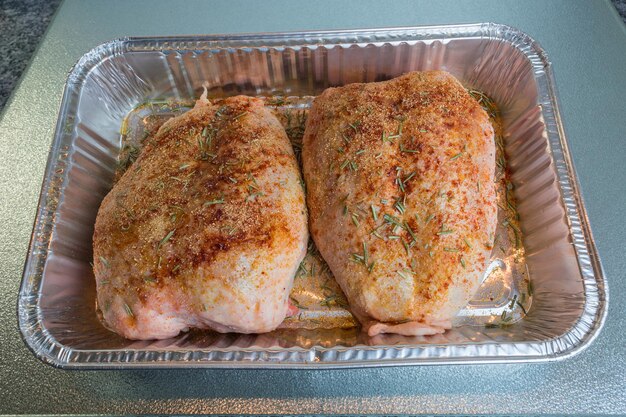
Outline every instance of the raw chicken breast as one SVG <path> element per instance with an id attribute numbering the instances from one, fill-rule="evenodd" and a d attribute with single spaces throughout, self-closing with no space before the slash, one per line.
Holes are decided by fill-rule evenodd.
<path id="1" fill-rule="evenodd" d="M 191 327 L 213 329 L 219 332 L 261 333 L 273 330 L 282 322 L 288 310 L 288 296 L 297 267 L 305 255 L 308 237 L 304 194 L 294 153 L 282 126 L 259 99 L 239 96 L 213 104 L 202 98 L 193 110 L 166 122 L 154 137 L 148 139 L 144 150 L 103 201 L 97 217 L 94 236 L 94 269 L 97 282 L 98 303 L 107 326 L 124 337 L 132 339 L 155 339 L 172 337 Z"/>
<path id="2" fill-rule="evenodd" d="M 488 263 L 496 226 L 495 161 L 494 133 L 486 113 L 455 78 L 445 71 L 409 73 L 389 81 L 329 88 L 315 100 L 307 121 L 302 154 L 311 232 L 316 244 L 348 298 L 351 308 L 371 336 L 382 333 L 397 333 L 407 335 L 425 335 L 441 333 L 451 326 L 451 320 L 468 302 L 477 289 Z"/>

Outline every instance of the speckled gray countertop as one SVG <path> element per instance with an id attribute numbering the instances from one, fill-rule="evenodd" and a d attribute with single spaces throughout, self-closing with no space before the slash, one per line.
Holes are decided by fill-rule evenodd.
<path id="1" fill-rule="evenodd" d="M 0 0 L 0 110 L 3 108 L 11 93 L 28 63 L 61 0 Z"/>
<path id="2" fill-rule="evenodd" d="M 615 6 L 623 21 L 626 23 L 626 0 L 612 0 L 613 5 Z"/>
<path id="3" fill-rule="evenodd" d="M 1 0 L 0 5 L 0 58 L 0 107 L 1 111 L 31 58 L 61 0 Z M 611 0 L 624 22 L 626 23 L 626 0 Z"/>
<path id="4" fill-rule="evenodd" d="M 434 3 L 426 0 L 281 1 L 247 2 L 243 0 L 174 0 L 98 1 L 65 0 L 6 109 L 0 117 L 0 339 L 0 414 L 43 414 L 300 413 L 346 414 L 352 413 L 511 414 L 626 415 L 626 310 L 626 223 L 623 218 L 626 196 L 624 97 L 626 93 L 626 29 L 609 1 L 595 0 L 451 0 Z M 607 321 L 597 339 L 582 353 L 562 361 L 538 364 L 429 366 L 339 370 L 187 370 L 69 371 L 52 368 L 36 359 L 21 341 L 17 324 L 16 301 L 42 179 L 67 73 L 79 58 L 96 45 L 116 37 L 251 32 L 468 23 L 489 21 L 511 25 L 530 34 L 542 45 L 553 65 L 564 124 L 591 224 L 609 284 L 610 298 Z"/>

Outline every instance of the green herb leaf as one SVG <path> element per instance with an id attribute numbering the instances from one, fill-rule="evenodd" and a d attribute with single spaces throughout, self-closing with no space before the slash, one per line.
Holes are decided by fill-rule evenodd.
<path id="1" fill-rule="evenodd" d="M 131 310 L 130 306 L 126 303 L 124 303 L 124 308 L 128 316 L 134 317 L 133 311 Z"/>
<path id="2" fill-rule="evenodd" d="M 399 177 L 395 179 L 395 181 L 399 188 L 402 193 L 406 192 L 405 191 L 404 184 L 400 177 Z"/>
<path id="3" fill-rule="evenodd" d="M 355 133 L 358 133 L 358 127 L 359 127 L 361 123 L 360 121 L 356 121 L 353 123 L 348 125 L 354 130 Z"/>
<path id="4" fill-rule="evenodd" d="M 99 258 L 101 262 L 106 268 L 110 268 L 110 265 L 108 261 L 104 257 L 100 256 Z"/>
<path id="5" fill-rule="evenodd" d="M 404 148 L 402 144 L 400 144 L 400 152 L 409 153 L 417 153 L 420 151 L 417 149 L 410 149 Z"/>
<path id="6" fill-rule="evenodd" d="M 407 256 L 410 256 L 411 255 L 410 250 L 410 248 L 407 242 L 403 240 L 402 239 L 402 243 L 407 253 Z"/>
<path id="7" fill-rule="evenodd" d="M 298 269 L 296 273 L 296 276 L 302 275 L 306 275 L 308 272 L 305 266 L 305 262 L 303 259 L 299 265 Z"/>
<path id="8" fill-rule="evenodd" d="M 522 310 L 525 316 L 526 315 L 528 314 L 528 313 L 524 306 L 519 302 L 517 300 L 516 303 Z"/>
<path id="9" fill-rule="evenodd" d="M 159 248 L 168 241 L 169 241 L 171 237 L 172 237 L 175 232 L 175 229 L 173 229 L 159 242 L 158 247 Z"/>
<path id="10" fill-rule="evenodd" d="M 443 230 L 436 233 L 436 234 L 440 236 L 443 235 L 448 235 L 454 233 L 454 230 Z"/>
<path id="11" fill-rule="evenodd" d="M 457 159 L 462 156 L 464 152 L 462 151 L 458 153 L 450 158 L 451 161 L 453 161 Z"/>
<path id="12" fill-rule="evenodd" d="M 408 280 L 412 279 L 413 272 L 409 270 L 405 269 L 406 270 L 399 270 L 395 272 L 404 279 Z"/>
<path id="13" fill-rule="evenodd" d="M 207 206 L 219 204 L 223 204 L 225 201 L 223 195 L 218 199 L 210 200 L 211 201 L 207 201 L 202 205 L 206 207 Z"/>
<path id="14" fill-rule="evenodd" d="M 371 207 L 372 215 L 375 222 L 379 219 L 378 218 L 377 207 L 373 205 L 369 206 Z"/>
<path id="15" fill-rule="evenodd" d="M 404 214 L 405 212 L 405 207 L 403 201 L 399 198 L 395 201 L 394 207 L 400 214 Z"/>
<path id="16" fill-rule="evenodd" d="M 404 228 L 404 226 L 400 221 L 400 220 L 395 217 L 388 214 L 384 214 L 383 218 L 386 223 L 402 228 Z"/>
<path id="17" fill-rule="evenodd" d="M 404 221 L 404 227 L 407 231 L 411 237 L 414 243 L 415 242 L 417 241 L 417 238 L 415 234 L 411 228 L 406 221 L 405 223 Z"/>
<path id="18" fill-rule="evenodd" d="M 294 306 L 298 308 L 299 309 L 304 310 L 308 310 L 308 308 L 301 305 L 299 301 L 294 297 L 293 296 L 289 296 Z"/>

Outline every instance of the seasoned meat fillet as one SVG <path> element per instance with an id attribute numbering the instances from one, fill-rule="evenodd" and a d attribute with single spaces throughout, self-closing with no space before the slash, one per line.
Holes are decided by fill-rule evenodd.
<path id="1" fill-rule="evenodd" d="M 305 201 L 296 159 L 284 130 L 276 118 L 256 99 L 240 96 L 213 104 L 202 98 L 193 110 L 166 122 L 154 137 L 148 139 L 144 150 L 103 201 L 97 217 L 94 236 L 94 269 L 97 282 L 98 303 L 107 326 L 124 337 L 134 339 L 155 339 L 172 337 L 190 327 L 213 329 L 220 332 L 260 333 L 274 330 L 285 317 L 288 306 L 288 296 L 297 267 L 305 255 L 308 237 Z"/>
<path id="2" fill-rule="evenodd" d="M 315 100 L 307 121 L 302 154 L 312 237 L 345 293 L 354 312 L 371 336 L 381 333 L 420 335 L 441 333 L 451 326 L 451 319 L 470 299 L 477 289 L 487 266 L 496 225 L 495 162 L 494 132 L 486 113 L 453 76 L 441 71 L 409 73 L 389 81 L 329 88 Z"/>

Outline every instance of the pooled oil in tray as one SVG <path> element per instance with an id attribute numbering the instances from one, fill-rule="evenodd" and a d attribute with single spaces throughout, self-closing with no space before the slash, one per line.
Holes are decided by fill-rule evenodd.
<path id="1" fill-rule="evenodd" d="M 513 185 L 510 180 L 503 140 L 503 132 L 498 109 L 491 99 L 479 91 L 469 90 L 470 94 L 478 101 L 488 114 L 494 127 L 496 147 L 496 173 L 495 177 L 498 209 L 498 223 L 496 232 L 489 244 L 492 248 L 491 260 L 484 276 L 482 284 L 470 303 L 459 313 L 453 322 L 453 326 L 469 326 L 506 327 L 522 319 L 528 312 L 532 299 L 532 288 L 526 264 Z M 327 265 L 321 257 L 314 243 L 310 239 L 306 256 L 298 268 L 290 296 L 291 303 L 298 309 L 297 313 L 285 319 L 278 330 L 274 332 L 278 336 L 299 337 L 298 345 L 307 345 L 320 338 L 314 330 L 348 329 L 358 327 L 358 322 L 351 314 L 345 297 Z M 140 105 L 130 112 L 124 121 L 121 132 L 121 147 L 116 174 L 116 181 L 136 159 L 141 151 L 144 140 L 156 133 L 160 126 L 167 120 L 193 108 L 193 102 L 171 101 L 155 101 Z M 274 96 L 263 98 L 284 126 L 300 165 L 302 141 L 307 114 L 314 97 L 292 97 Z M 291 329 L 300 329 L 297 333 L 290 332 Z"/>

